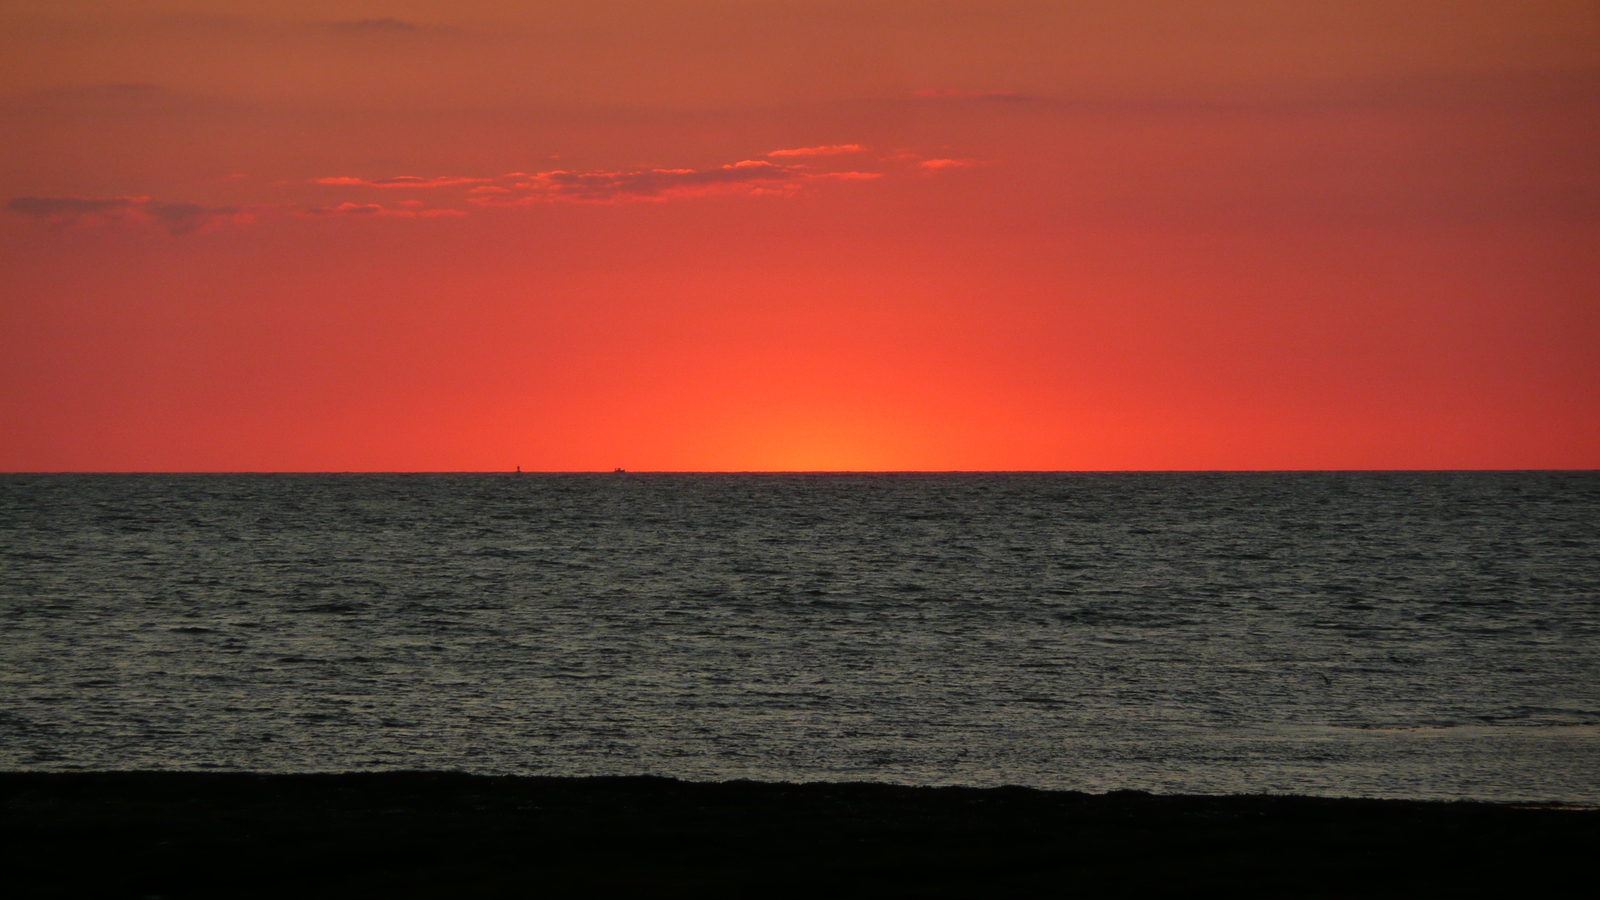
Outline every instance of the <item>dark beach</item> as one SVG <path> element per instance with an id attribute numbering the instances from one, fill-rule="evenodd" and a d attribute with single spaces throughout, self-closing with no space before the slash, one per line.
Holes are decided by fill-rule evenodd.
<path id="1" fill-rule="evenodd" d="M 1209 888 L 1233 896 L 1405 896 L 1562 889 L 1591 885 L 1594 860 L 1600 857 L 1600 811 L 1544 806 L 1267 796 L 1175 796 L 1123 791 L 1100 795 L 1023 789 L 927 788 L 869 784 L 690 783 L 667 779 L 494 777 L 418 772 L 321 775 L 134 773 L 0 773 L 0 857 L 12 897 L 279 897 L 567 896 L 606 893 L 659 896 L 858 893 L 885 896 L 965 895 L 978 892 L 1110 895 L 1188 893 Z"/>

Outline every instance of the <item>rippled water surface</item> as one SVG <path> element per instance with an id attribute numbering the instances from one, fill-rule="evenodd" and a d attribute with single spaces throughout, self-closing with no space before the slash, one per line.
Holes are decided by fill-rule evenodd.
<path id="1" fill-rule="evenodd" d="M 1589 473 L 1463 474 L 805 475 L 0 476 L 0 769 L 227 768 L 273 771 L 422 768 L 537 774 L 659 774 L 701 779 L 849 780 L 1205 792 L 1245 791 L 1600 802 L 1600 475 Z"/>

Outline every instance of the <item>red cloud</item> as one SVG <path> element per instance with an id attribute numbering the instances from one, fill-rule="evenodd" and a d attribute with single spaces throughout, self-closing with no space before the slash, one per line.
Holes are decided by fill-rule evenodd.
<path id="1" fill-rule="evenodd" d="M 802 148 L 778 150 L 767 153 L 767 157 L 788 157 L 829 156 L 862 152 L 864 149 L 862 145 L 856 144 L 841 144 Z"/>
<path id="2" fill-rule="evenodd" d="M 608 203 L 632 201 L 651 201 L 725 193 L 767 194 L 792 192 L 807 175 L 793 167 L 776 165 L 767 161 L 747 160 L 711 169 L 655 169 L 636 171 L 575 172 L 560 170 L 539 173 L 515 187 L 532 192 L 516 198 L 481 196 L 473 198 L 473 202 L 488 205 L 517 205 L 553 201 Z"/>
<path id="3" fill-rule="evenodd" d="M 331 207 L 314 207 L 303 210 L 307 215 L 318 216 L 335 216 L 421 218 L 460 216 L 467 215 L 464 211 L 452 209 L 428 209 L 424 210 L 387 208 L 378 204 L 361 204 L 347 202 Z"/>
<path id="4" fill-rule="evenodd" d="M 708 169 L 665 168 L 625 171 L 545 171 L 532 176 L 515 172 L 505 178 L 522 178 L 508 187 L 489 178 L 397 176 L 372 180 L 348 176 L 313 179 L 316 185 L 382 188 L 434 188 L 469 185 L 470 202 L 486 206 L 510 206 L 549 202 L 605 203 L 654 201 L 725 194 L 753 196 L 794 196 L 807 181 L 865 181 L 884 177 L 880 172 L 850 171 L 819 172 L 804 164 L 783 164 L 763 159 L 748 159 Z M 252 221 L 256 214 L 290 210 L 279 207 L 211 207 L 198 204 L 166 202 L 140 196 L 102 198 L 58 197 L 17 197 L 8 202 L 7 210 L 57 225 L 121 222 L 158 225 L 175 236 L 197 231 L 219 223 Z M 351 202 L 300 208 L 300 214 L 315 217 L 373 217 L 424 218 L 464 216 L 466 211 L 449 208 L 422 209 L 422 201 L 408 198 L 389 205 Z M 824 157 L 862 152 L 862 145 L 844 144 L 771 151 L 767 157 Z M 928 160 L 921 163 L 927 170 L 969 164 L 958 160 Z"/>
<path id="5" fill-rule="evenodd" d="M 377 179 L 364 179 L 346 176 L 313 179 L 315 184 L 338 186 L 358 186 L 382 188 L 435 188 L 467 184 L 477 184 L 489 181 L 490 179 L 441 176 L 432 178 L 425 178 L 417 176 L 399 176 Z"/>
<path id="6" fill-rule="evenodd" d="M 70 197 L 17 197 L 8 202 L 7 208 L 13 212 L 60 225 L 88 224 L 115 221 L 158 224 L 173 235 L 187 234 L 221 222 L 243 223 L 251 220 L 252 215 L 239 207 L 209 207 L 197 204 L 158 201 L 147 197 L 83 198 Z"/>
<path id="7" fill-rule="evenodd" d="M 502 196 L 500 189 L 489 187 L 473 188 L 470 202 L 487 206 L 515 206 L 549 202 L 607 203 L 653 201 L 724 194 L 740 194 L 748 196 L 794 196 L 806 182 L 821 180 L 870 180 L 882 177 L 882 173 L 856 171 L 818 172 L 806 165 L 748 159 L 708 169 L 677 168 L 624 171 L 544 171 L 514 183 L 514 188 L 523 193 Z M 826 156 L 862 152 L 862 145 L 851 144 L 773 151 L 767 157 Z"/>

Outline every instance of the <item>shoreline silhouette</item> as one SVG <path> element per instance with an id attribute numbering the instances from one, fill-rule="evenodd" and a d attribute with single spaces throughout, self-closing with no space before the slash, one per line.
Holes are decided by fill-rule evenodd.
<path id="1" fill-rule="evenodd" d="M 917 896 L 968 896 L 973 890 L 1144 893 L 1218 889 L 1232 896 L 1282 895 L 1377 896 L 1481 892 L 1492 885 L 1553 891 L 1587 885 L 1593 848 L 1600 845 L 1600 810 L 1570 807 L 1257 795 L 1189 796 L 1122 791 L 1099 795 L 1020 788 L 913 787 L 863 783 L 693 783 L 653 777 L 544 778 L 417 772 L 281 775 L 175 772 L 51 773 L 0 773 L 0 861 L 17 896 L 516 896 L 627 891 L 655 896 L 838 892 Z"/>

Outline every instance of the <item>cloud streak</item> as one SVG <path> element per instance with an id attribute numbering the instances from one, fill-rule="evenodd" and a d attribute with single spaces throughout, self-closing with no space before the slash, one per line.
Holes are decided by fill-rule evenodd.
<path id="1" fill-rule="evenodd" d="M 173 235 L 186 234 L 224 221 L 248 219 L 248 214 L 238 207 L 210 207 L 189 203 L 168 203 L 152 201 L 144 206 L 144 213 L 163 226 Z"/>
<path id="2" fill-rule="evenodd" d="M 480 184 L 492 180 L 485 178 L 475 178 L 442 176 L 430 178 L 415 176 L 399 176 L 376 179 L 366 179 L 346 176 L 313 179 L 313 183 L 328 186 L 357 186 L 388 189 L 430 189 L 470 184 Z"/>
<path id="3" fill-rule="evenodd" d="M 389 17 L 374 17 L 361 19 L 326 22 L 313 27 L 349 40 L 383 41 L 388 40 L 420 40 L 455 37 L 459 36 L 464 32 L 459 27 L 434 23 L 424 23 Z"/>
<path id="4" fill-rule="evenodd" d="M 770 158 L 830 156 L 859 153 L 864 151 L 864 147 L 858 144 L 841 144 L 771 151 L 765 155 Z"/>
<path id="5" fill-rule="evenodd" d="M 174 236 L 191 233 L 224 222 L 244 223 L 251 220 L 252 215 L 243 208 L 228 206 L 214 207 L 190 203 L 158 201 L 148 197 L 87 198 L 67 196 L 46 197 L 23 196 L 8 201 L 7 209 L 15 213 L 61 226 L 86 225 L 108 222 L 125 222 L 158 225 Z"/>
<path id="6" fill-rule="evenodd" d="M 863 153 L 868 148 L 853 142 L 772 150 L 760 157 L 707 168 L 664 168 L 601 170 L 552 169 L 531 174 L 520 171 L 497 177 L 433 176 L 404 175 L 378 178 L 338 176 L 311 179 L 312 184 L 333 188 L 396 189 L 425 189 L 464 188 L 465 201 L 481 206 L 522 206 L 547 202 L 610 203 L 660 201 L 718 195 L 793 196 L 808 182 L 820 181 L 864 181 L 882 178 L 884 173 L 869 171 L 829 171 L 824 159 Z M 349 202 L 309 209 L 311 215 L 377 215 L 378 204 Z"/>
<path id="7" fill-rule="evenodd" d="M 376 204 L 359 204 L 351 202 L 345 202 L 335 206 L 306 208 L 303 212 L 307 215 L 319 217 L 380 217 L 415 218 L 457 217 L 467 215 L 464 211 L 445 208 L 427 209 L 391 208 Z"/>
<path id="8" fill-rule="evenodd" d="M 472 202 L 488 206 L 517 205 L 545 202 L 574 202 L 603 203 L 654 201 L 724 194 L 771 195 L 791 194 L 799 189 L 801 182 L 814 176 L 800 167 L 779 165 L 761 160 L 747 160 L 710 169 L 655 169 L 628 171 L 599 171 L 581 172 L 558 170 L 542 172 L 514 185 L 515 189 L 525 192 L 517 196 L 483 195 L 472 198 Z"/>
<path id="9" fill-rule="evenodd" d="M 481 186 L 471 189 L 470 202 L 485 206 L 512 206 L 551 202 L 601 203 L 653 202 L 718 195 L 773 196 L 795 196 L 807 183 L 821 181 L 866 181 L 884 177 L 882 172 L 858 171 L 817 171 L 809 164 L 797 162 L 775 162 L 770 160 L 837 156 L 864 152 L 860 144 L 839 144 L 772 151 L 764 155 L 769 159 L 750 159 L 711 168 L 665 168 L 585 171 L 553 170 L 523 176 L 504 191 L 496 186 Z"/>
<path id="10" fill-rule="evenodd" d="M 482 207 L 523 206 L 546 203 L 612 203 L 657 202 L 722 195 L 792 197 L 814 183 L 872 181 L 886 177 L 885 171 L 830 170 L 824 159 L 864 153 L 861 144 L 833 144 L 775 150 L 761 157 L 708 168 L 657 168 L 622 170 L 551 170 L 530 174 L 517 172 L 497 177 L 433 176 L 404 175 L 376 178 L 337 176 L 310 179 L 310 184 L 335 189 L 426 191 L 457 189 L 450 197 Z M 160 200 L 145 196 L 88 197 L 72 196 L 20 196 L 5 203 L 9 212 L 62 228 L 112 223 L 157 227 L 177 237 L 227 223 L 244 224 L 263 216 L 296 215 L 313 218 L 432 218 L 465 216 L 467 211 L 445 205 L 425 209 L 422 199 L 403 199 L 379 203 L 356 199 L 317 205 L 273 204 L 246 206 L 218 206 Z M 971 164 L 963 160 L 921 160 L 923 171 Z M 916 159 L 914 155 L 903 154 L 893 159 Z M 269 182 L 282 187 L 290 182 Z"/>

